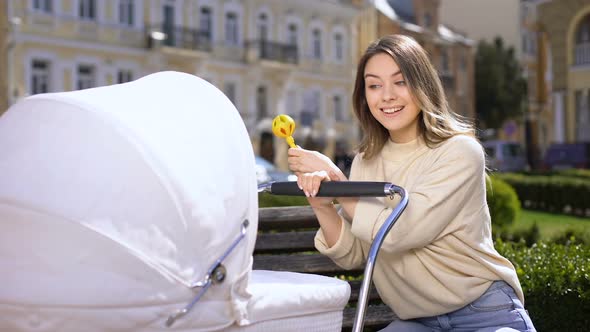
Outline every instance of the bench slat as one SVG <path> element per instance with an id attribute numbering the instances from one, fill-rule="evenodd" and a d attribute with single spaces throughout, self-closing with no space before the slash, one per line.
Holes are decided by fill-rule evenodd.
<path id="1" fill-rule="evenodd" d="M 253 269 L 259 270 L 288 271 L 306 273 L 331 274 L 335 275 L 342 274 L 343 269 L 336 265 L 330 258 L 318 253 L 312 253 L 310 254 L 276 255 L 255 255 L 254 260 Z M 348 273 L 358 273 L 362 270 L 354 270 L 346 272 Z"/>
<path id="2" fill-rule="evenodd" d="M 296 232 L 270 233 L 258 233 L 255 248 L 255 253 L 272 251 L 275 253 L 282 252 L 305 251 L 315 251 L 314 238 L 317 231 L 300 231 Z"/>
<path id="3" fill-rule="evenodd" d="M 264 208 L 260 208 L 259 210 L 258 231 L 276 230 L 288 230 L 304 228 L 318 228 L 319 226 L 317 219 L 311 207 L 309 206 L 298 206 L 296 207 L 286 207 Z"/>

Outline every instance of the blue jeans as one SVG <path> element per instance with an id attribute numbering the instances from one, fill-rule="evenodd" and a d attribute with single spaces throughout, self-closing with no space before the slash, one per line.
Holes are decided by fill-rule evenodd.
<path id="1" fill-rule="evenodd" d="M 495 281 L 482 296 L 461 309 L 442 315 L 406 320 L 396 320 L 380 332 L 420 332 L 445 331 L 464 332 L 471 331 L 486 332 L 515 331 L 532 332 L 536 331 L 530 318 L 511 286 L 503 281 Z"/>

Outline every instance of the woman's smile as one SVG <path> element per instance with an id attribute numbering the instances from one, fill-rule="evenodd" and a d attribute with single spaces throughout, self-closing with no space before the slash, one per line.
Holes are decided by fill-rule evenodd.
<path id="1" fill-rule="evenodd" d="M 389 117 L 396 116 L 404 109 L 404 106 L 390 106 L 381 108 L 380 109 L 385 115 Z"/>

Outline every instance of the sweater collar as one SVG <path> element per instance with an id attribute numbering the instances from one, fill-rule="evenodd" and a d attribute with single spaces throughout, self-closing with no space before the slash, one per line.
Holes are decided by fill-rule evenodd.
<path id="1" fill-rule="evenodd" d="M 391 161 L 401 161 L 408 158 L 416 152 L 426 147 L 426 145 L 421 134 L 415 139 L 406 143 L 396 143 L 389 139 L 387 141 L 384 146 L 382 151 L 382 155 L 383 159 Z"/>

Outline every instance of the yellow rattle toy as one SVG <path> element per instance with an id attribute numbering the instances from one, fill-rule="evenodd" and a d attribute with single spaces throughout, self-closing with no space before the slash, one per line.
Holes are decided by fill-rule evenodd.
<path id="1" fill-rule="evenodd" d="M 285 138 L 290 147 L 296 148 L 296 146 L 292 135 L 296 127 L 295 122 L 289 115 L 282 114 L 275 117 L 272 124 L 272 130 L 275 135 L 282 138 Z"/>

